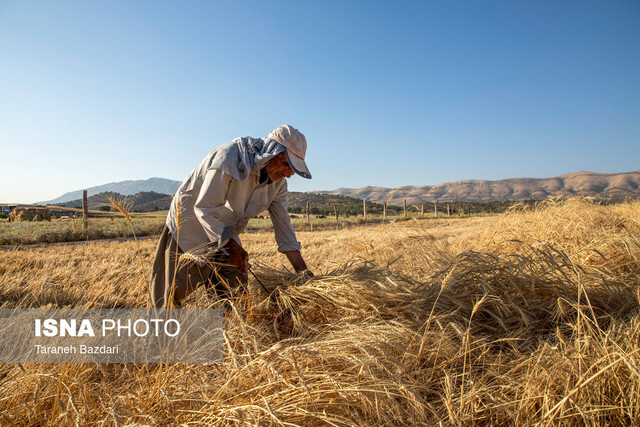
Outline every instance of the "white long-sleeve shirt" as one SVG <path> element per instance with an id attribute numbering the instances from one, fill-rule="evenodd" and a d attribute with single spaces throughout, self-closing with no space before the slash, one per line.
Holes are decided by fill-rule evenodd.
<path id="1" fill-rule="evenodd" d="M 206 169 L 204 160 L 200 166 L 194 169 L 179 188 L 172 202 L 166 223 L 173 237 L 184 252 L 188 251 L 212 242 L 221 247 L 231 238 L 239 240 L 238 236 L 242 233 L 251 218 L 268 209 L 273 225 L 279 252 L 300 251 L 300 244 L 297 239 L 287 211 L 287 183 L 285 177 L 275 182 L 266 181 L 260 183 L 260 170 L 252 171 L 246 179 L 239 181 L 219 169 Z M 177 211 L 178 201 L 181 213 L 179 231 L 177 221 Z"/>

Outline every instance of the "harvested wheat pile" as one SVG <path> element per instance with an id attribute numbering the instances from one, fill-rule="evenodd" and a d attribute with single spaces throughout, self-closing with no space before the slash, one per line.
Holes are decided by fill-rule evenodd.
<path id="1" fill-rule="evenodd" d="M 49 208 L 15 208 L 10 212 L 9 221 L 50 221 L 52 216 L 51 212 Z"/>
<path id="2" fill-rule="evenodd" d="M 4 422 L 22 424 L 174 424 L 336 425 L 523 424 L 639 424 L 640 416 L 640 202 L 605 207 L 585 201 L 549 202 L 529 211 L 516 210 L 497 218 L 409 222 L 335 232 L 299 233 L 308 260 L 317 276 L 305 282 L 283 269 L 269 233 L 245 236 L 256 274 L 272 294 L 256 292 L 213 304 L 225 308 L 225 363 L 218 365 L 5 365 L 0 368 L 2 395 L 0 406 Z M 83 307 L 146 306 L 146 286 L 154 244 L 129 243 L 62 250 L 55 254 L 41 250 L 3 254 L 0 283 L 3 307 L 57 305 Z M 209 304 L 203 293 L 198 293 L 187 305 Z"/>

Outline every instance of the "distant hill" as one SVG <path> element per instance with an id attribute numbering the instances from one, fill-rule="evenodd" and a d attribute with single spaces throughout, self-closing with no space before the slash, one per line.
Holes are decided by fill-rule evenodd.
<path id="1" fill-rule="evenodd" d="M 135 212 L 145 212 L 169 209 L 173 196 L 154 192 L 141 192 L 134 195 L 124 195 L 114 192 L 103 192 L 88 197 L 88 210 L 116 211 L 109 199 L 110 197 L 123 204 L 128 211 Z M 304 213 L 306 209 L 306 202 L 310 201 L 310 211 L 314 214 L 327 214 L 332 213 L 335 205 L 341 214 L 350 213 L 355 214 L 362 211 L 362 201 L 351 197 L 335 195 L 324 195 L 311 193 L 289 192 L 289 211 L 293 213 Z M 82 199 L 78 199 L 56 204 L 60 206 L 78 209 L 82 207 Z M 381 206 L 370 204 L 368 208 L 372 211 L 376 209 L 380 210 Z"/>
<path id="2" fill-rule="evenodd" d="M 305 213 L 307 200 L 310 204 L 310 213 L 315 214 L 319 214 L 332 215 L 334 211 L 334 205 L 340 214 L 347 214 L 354 215 L 362 213 L 363 204 L 362 200 L 354 197 L 330 194 L 289 192 L 288 199 L 288 208 L 290 213 Z M 382 204 L 368 203 L 368 212 L 382 212 Z"/>
<path id="3" fill-rule="evenodd" d="M 429 202 L 473 202 L 480 203 L 522 200 L 541 200 L 551 197 L 589 196 L 602 199 L 640 198 L 640 170 L 634 172 L 611 174 L 584 172 L 576 172 L 552 178 L 513 178 L 496 181 L 478 180 L 459 181 L 431 186 L 409 186 L 396 188 L 366 187 L 356 189 L 342 188 L 332 191 L 323 191 L 311 193 L 290 193 L 289 204 L 292 212 L 305 208 L 306 201 L 310 200 L 312 205 L 325 211 L 333 208 L 333 204 L 348 210 L 365 198 L 368 202 L 383 203 L 387 201 L 392 205 L 401 206 L 404 200 L 411 205 Z M 140 193 L 156 193 L 162 195 L 174 195 L 181 182 L 160 178 L 151 178 L 144 180 L 115 182 L 87 189 L 89 196 L 111 191 L 128 197 Z M 77 190 L 40 204 L 58 204 L 81 200 L 83 190 Z M 168 209 L 171 198 L 161 200 L 160 196 L 154 196 L 149 199 L 150 206 L 141 201 L 138 209 L 152 209 L 156 204 L 159 210 Z M 330 196 L 334 198 L 320 198 L 319 195 Z"/>
<path id="4" fill-rule="evenodd" d="M 114 192 L 104 192 L 87 197 L 88 210 L 116 211 L 116 209 L 109 200 L 109 197 L 124 205 L 127 210 L 133 212 L 145 212 L 163 210 L 168 210 L 173 196 L 152 192 L 142 192 L 132 195 L 125 195 Z M 82 198 L 57 204 L 55 205 L 73 208 L 82 208 Z"/>
<path id="5" fill-rule="evenodd" d="M 401 206 L 404 200 L 410 205 L 428 202 L 487 202 L 511 200 L 541 200 L 555 196 L 567 197 L 574 196 L 587 196 L 604 199 L 610 199 L 630 197 L 635 198 L 640 197 L 640 170 L 634 172 L 610 174 L 587 172 L 577 172 L 552 178 L 514 178 L 495 181 L 471 180 L 446 183 L 433 186 L 409 186 L 396 188 L 368 187 L 317 192 L 323 194 L 348 196 L 373 202 L 382 203 L 387 201 L 393 205 Z"/>
<path id="6" fill-rule="evenodd" d="M 109 183 L 104 185 L 86 188 L 89 197 L 90 196 L 105 192 L 111 192 L 118 193 L 122 195 L 133 195 L 142 192 L 153 192 L 163 194 L 169 194 L 173 196 L 182 182 L 161 178 L 150 178 L 145 180 L 133 180 Z M 38 204 L 58 204 L 75 200 L 82 199 L 83 189 L 62 194 L 64 195 L 52 200 L 41 202 Z"/>

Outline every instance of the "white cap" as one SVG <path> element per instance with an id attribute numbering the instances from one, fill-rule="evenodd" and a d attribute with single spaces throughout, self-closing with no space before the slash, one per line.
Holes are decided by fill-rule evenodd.
<path id="1" fill-rule="evenodd" d="M 268 137 L 276 141 L 285 147 L 285 151 L 289 165 L 290 165 L 293 171 L 304 178 L 311 179 L 311 175 L 307 166 L 304 160 L 307 148 L 307 144 L 305 136 L 292 126 L 288 125 L 282 125 L 271 132 Z"/>

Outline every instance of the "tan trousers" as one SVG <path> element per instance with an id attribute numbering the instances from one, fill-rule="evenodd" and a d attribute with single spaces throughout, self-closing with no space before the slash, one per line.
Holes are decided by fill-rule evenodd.
<path id="1" fill-rule="evenodd" d="M 248 280 L 248 275 L 237 268 L 228 264 L 228 256 L 219 251 L 212 253 L 205 265 L 201 265 L 182 257 L 183 253 L 165 225 L 158 243 L 149 289 L 149 293 L 152 306 L 158 308 L 179 307 L 184 299 L 200 286 L 205 285 L 209 296 L 215 298 L 225 298 L 240 285 L 246 287 Z"/>

